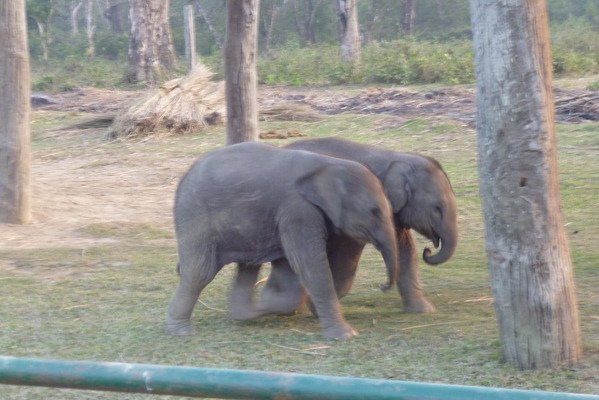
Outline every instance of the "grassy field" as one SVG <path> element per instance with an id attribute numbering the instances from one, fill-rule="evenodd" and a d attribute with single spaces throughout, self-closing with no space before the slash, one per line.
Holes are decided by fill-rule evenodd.
<path id="1" fill-rule="evenodd" d="M 503 363 L 489 284 L 476 167 L 476 134 L 473 129 L 448 119 L 414 119 L 394 127 L 381 122 L 382 116 L 346 114 L 331 116 L 319 123 L 261 122 L 261 130 L 295 128 L 311 137 L 336 136 L 390 148 L 419 152 L 436 158 L 443 164 L 453 184 L 459 204 L 460 243 L 453 259 L 438 267 L 420 265 L 426 294 L 438 309 L 431 315 L 404 314 L 398 293 L 382 293 L 377 286 L 386 277 L 381 256 L 369 246 L 365 252 L 353 290 L 342 302 L 346 318 L 361 334 L 350 341 L 330 342 L 322 338 L 317 320 L 307 313 L 283 317 L 269 317 L 243 323 L 228 319 L 227 291 L 235 269 L 227 265 L 203 293 L 192 317 L 200 332 L 196 337 L 172 338 L 162 331 L 166 306 L 178 280 L 175 270 L 176 254 L 170 207 L 177 179 L 196 156 L 225 142 L 222 126 L 200 135 L 180 137 L 161 137 L 132 142 L 105 142 L 102 130 L 58 130 L 85 117 L 80 114 L 35 112 L 33 135 L 36 220 L 30 227 L 0 226 L 10 241 L 0 244 L 0 352 L 4 355 L 251 369 L 591 393 L 599 393 L 599 251 L 597 247 L 599 234 L 599 123 L 558 126 L 562 199 L 575 268 L 585 359 L 575 367 L 555 370 L 517 371 Z M 78 391 L 0 386 L 1 399 L 140 399 L 146 396 Z M 51 224 L 54 213 L 61 215 Z M 83 211 L 71 213 L 78 205 Z M 131 182 L 140 186 L 127 189 Z"/>

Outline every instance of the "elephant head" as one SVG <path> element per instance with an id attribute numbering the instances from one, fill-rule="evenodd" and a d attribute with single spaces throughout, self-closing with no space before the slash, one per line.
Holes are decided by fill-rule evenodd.
<path id="1" fill-rule="evenodd" d="M 395 223 L 399 226 L 415 230 L 433 242 L 435 248 L 442 247 L 435 255 L 429 248 L 424 248 L 423 259 L 427 264 L 436 265 L 447 261 L 454 253 L 457 243 L 457 209 L 455 196 L 448 178 L 441 166 L 436 160 L 426 157 L 408 154 L 402 154 L 397 160 L 391 163 L 382 180 L 394 213 Z"/>
<path id="2" fill-rule="evenodd" d="M 360 241 L 371 243 L 381 252 L 387 269 L 388 282 L 380 285 L 382 290 L 387 290 L 396 285 L 398 277 L 398 254 L 396 244 L 396 234 L 393 219 L 392 209 L 379 180 L 365 167 L 355 162 L 339 160 L 342 165 L 327 166 L 304 178 L 299 183 L 302 197 L 322 210 L 330 220 L 335 230 Z M 351 165 L 349 169 L 346 164 Z"/>

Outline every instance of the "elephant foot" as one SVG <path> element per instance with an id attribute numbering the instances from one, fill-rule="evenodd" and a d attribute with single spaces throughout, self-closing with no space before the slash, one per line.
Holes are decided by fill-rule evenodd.
<path id="1" fill-rule="evenodd" d="M 250 305 L 245 307 L 238 304 L 236 306 L 231 308 L 230 317 L 235 320 L 242 321 L 246 321 L 256 319 L 266 313 L 259 310 L 255 309 Z"/>
<path id="2" fill-rule="evenodd" d="M 404 308 L 405 312 L 412 313 L 431 313 L 435 311 L 435 307 L 427 300 L 423 297 L 412 299 L 404 303 Z"/>
<path id="3" fill-rule="evenodd" d="M 167 320 L 166 329 L 167 333 L 173 336 L 189 336 L 196 335 L 198 330 L 194 327 L 189 320 L 181 321 Z"/>
<path id="4" fill-rule="evenodd" d="M 290 290 L 289 292 L 283 292 L 271 289 L 267 287 L 262 292 L 258 308 L 262 314 L 291 315 L 297 313 L 299 309 L 304 301 L 304 297 L 303 290 L 301 289 L 297 291 Z"/>
<path id="5" fill-rule="evenodd" d="M 323 332 L 324 336 L 330 339 L 337 340 L 346 340 L 358 335 L 358 332 L 351 327 L 348 323 L 344 322 L 334 326 L 323 328 Z"/>

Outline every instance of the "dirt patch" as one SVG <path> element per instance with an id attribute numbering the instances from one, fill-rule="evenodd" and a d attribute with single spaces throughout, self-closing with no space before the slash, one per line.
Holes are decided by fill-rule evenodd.
<path id="1" fill-rule="evenodd" d="M 98 224 L 127 222 L 141 224 L 148 224 L 163 232 L 172 232 L 172 217 L 171 213 L 174 191 L 180 175 L 189 167 L 195 157 L 168 157 L 162 154 L 136 153 L 134 144 L 123 154 L 107 156 L 104 147 L 107 143 L 99 138 L 95 143 L 91 138 L 84 155 L 70 156 L 65 153 L 34 153 L 32 165 L 32 180 L 34 220 L 28 225 L 0 225 L 0 251 L 55 247 L 84 247 L 117 244 L 119 237 L 104 237 L 88 232 L 82 231 L 82 227 Z M 79 131 L 79 136 L 103 138 L 102 131 L 86 130 L 84 135 Z"/>

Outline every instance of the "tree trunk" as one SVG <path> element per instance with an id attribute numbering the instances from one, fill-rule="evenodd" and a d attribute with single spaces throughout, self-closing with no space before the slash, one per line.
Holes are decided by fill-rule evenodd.
<path id="1" fill-rule="evenodd" d="M 83 1 L 79 1 L 76 5 L 75 3 L 77 2 L 72 2 L 71 5 L 71 33 L 74 35 L 78 34 L 79 30 L 78 29 L 78 15 L 81 8 L 83 4 Z"/>
<path id="2" fill-rule="evenodd" d="M 49 33 L 47 33 L 46 29 L 43 23 L 37 19 L 33 19 L 36 23 L 40 37 L 40 39 L 42 50 L 42 58 L 44 61 L 48 61 L 49 57 L 49 44 L 50 42 Z"/>
<path id="3" fill-rule="evenodd" d="M 486 244 L 497 316 L 506 360 L 515 367 L 524 369 L 554 367 L 575 362 L 581 357 L 579 322 L 571 260 L 560 207 L 554 121 L 552 85 L 552 68 L 546 3 L 539 0 L 471 0 L 471 9 L 477 79 L 477 126 L 478 132 L 480 185 L 486 229 Z"/>
<path id="4" fill-rule="evenodd" d="M 127 0 L 117 0 L 108 4 L 108 8 L 104 10 L 104 16 L 109 22 L 112 33 L 123 33 L 125 30 L 126 21 L 125 19 L 126 15 L 126 11 L 125 6 Z"/>
<path id="5" fill-rule="evenodd" d="M 141 82 L 156 83 L 164 77 L 165 71 L 171 71 L 175 63 L 175 55 L 169 21 L 170 0 L 130 0 L 130 15 L 131 29 L 129 49 L 129 62 L 128 81 L 133 82 Z"/>
<path id="6" fill-rule="evenodd" d="M 416 15 L 416 0 L 404 0 L 404 6 L 402 22 L 402 30 L 404 34 L 409 35 L 413 33 L 414 24 Z"/>
<path id="7" fill-rule="evenodd" d="M 320 0 L 315 3 L 311 0 L 305 0 L 305 10 L 304 27 L 305 41 L 310 44 L 316 44 L 315 25 L 316 11 L 320 3 Z"/>
<path id="8" fill-rule="evenodd" d="M 0 91 L 3 95 L 0 99 L 0 164 L 0 223 L 12 223 L 19 224 L 28 222 L 31 218 L 30 201 L 31 196 L 30 187 L 30 72 L 25 9 L 25 0 L 20 0 L 0 2 L 0 77 Z"/>
<path id="9" fill-rule="evenodd" d="M 258 139 L 257 86 L 256 63 L 258 15 L 259 0 L 227 0 L 227 32 L 224 51 L 225 59 L 226 100 L 227 104 L 227 144 L 256 140 Z"/>
<path id="10" fill-rule="evenodd" d="M 197 61 L 196 49 L 194 16 L 193 9 L 193 5 L 184 5 L 184 31 L 185 47 L 185 51 L 187 62 L 188 72 L 191 72 L 195 66 Z"/>
<path id="11" fill-rule="evenodd" d="M 88 47 L 86 51 L 86 55 L 89 60 L 92 60 L 95 56 L 95 49 L 94 36 L 96 27 L 94 23 L 93 12 L 93 0 L 86 0 L 86 11 L 85 15 L 86 19 L 86 32 L 88 44 Z"/>
<path id="12" fill-rule="evenodd" d="M 344 62 L 354 64 L 359 63 L 361 50 L 359 32 L 357 12 L 357 0 L 338 0 L 338 12 L 341 29 L 341 58 Z"/>
<path id="13" fill-rule="evenodd" d="M 281 4 L 279 4 L 277 0 L 273 0 L 272 4 L 269 21 L 266 34 L 264 49 L 265 53 L 269 55 L 271 48 L 272 37 L 273 33 L 275 24 L 277 19 Z"/>

